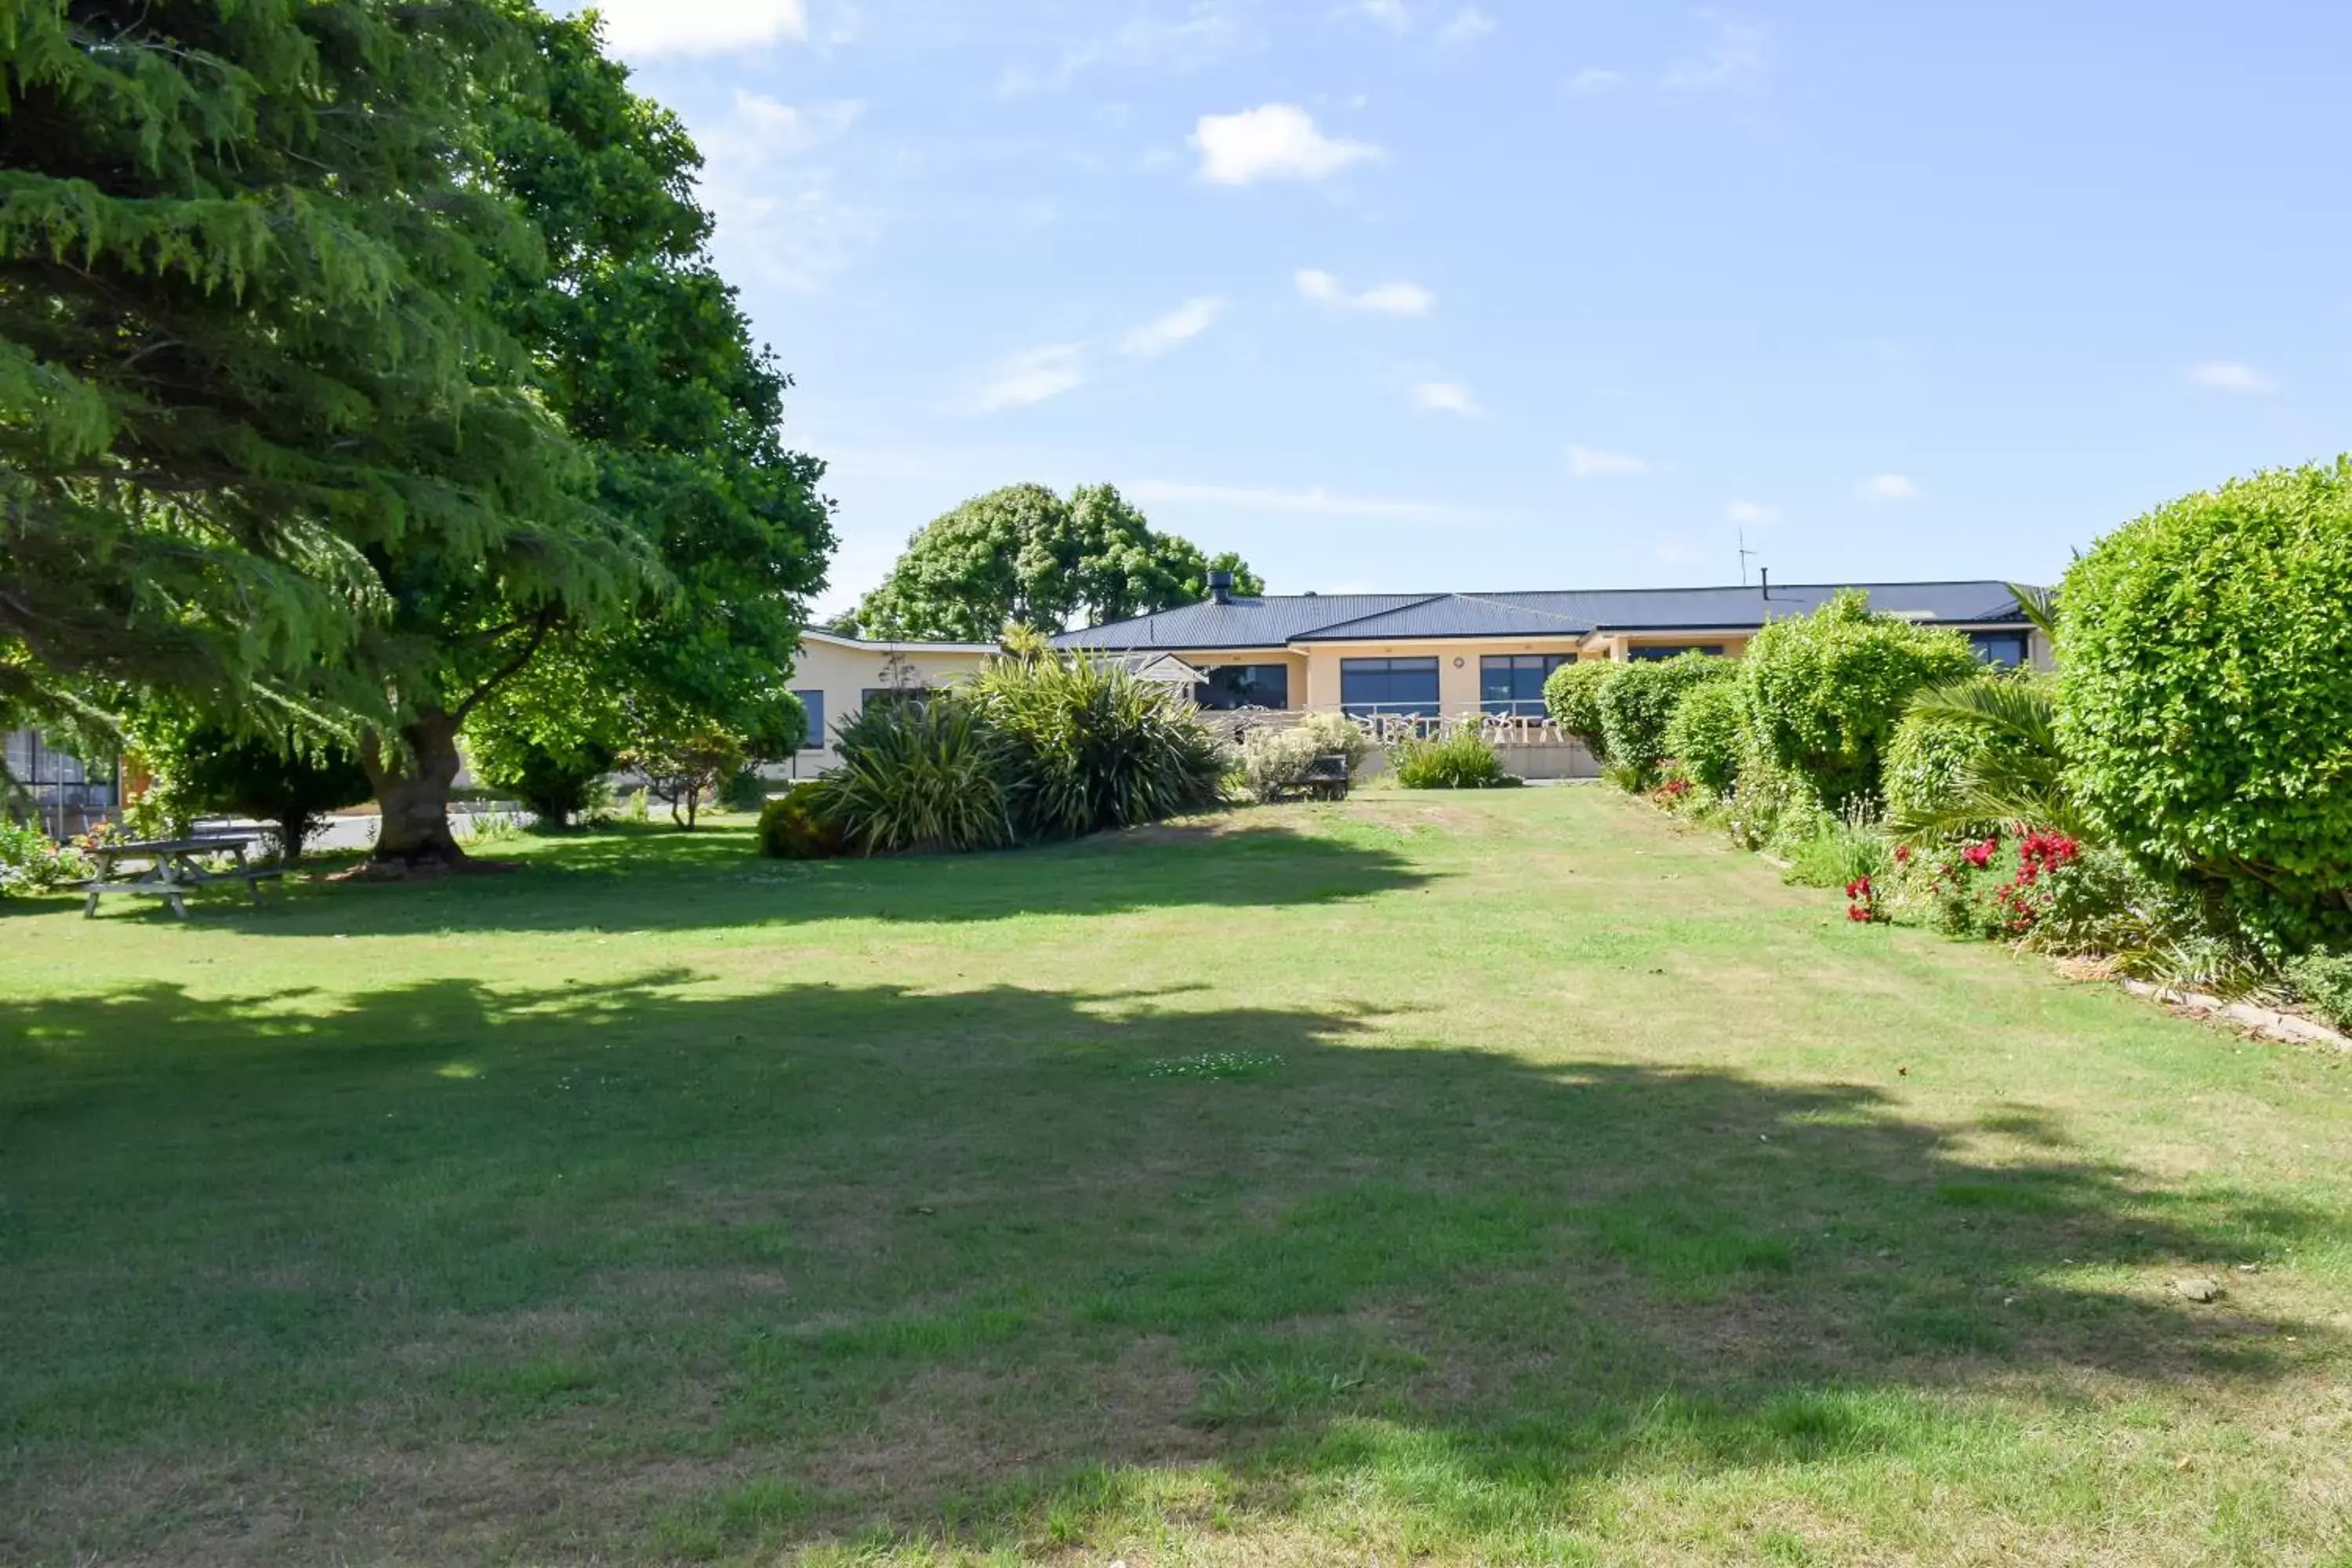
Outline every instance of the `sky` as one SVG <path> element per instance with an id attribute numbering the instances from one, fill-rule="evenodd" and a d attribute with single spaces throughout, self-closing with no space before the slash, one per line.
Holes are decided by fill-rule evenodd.
<path id="1" fill-rule="evenodd" d="M 2352 206 L 2342 196 L 2352 130 L 2352 7 L 2322 3 L 1823 4 L 1713 9 L 1545 0 L 606 0 L 608 42 L 701 145 L 719 263 L 789 374 L 788 438 L 825 460 L 841 543 L 820 611 L 844 608 L 880 579 L 911 531 L 969 497 L 1011 482 L 1115 483 L 1160 527 L 1245 556 L 1276 592 L 1495 590 L 1737 583 L 1744 565 L 1790 583 L 1961 577 L 2053 582 L 2076 549 L 2168 497 L 2352 447 Z"/>

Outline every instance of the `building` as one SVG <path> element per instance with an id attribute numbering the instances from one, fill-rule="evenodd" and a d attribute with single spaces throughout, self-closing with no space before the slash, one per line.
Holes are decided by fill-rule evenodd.
<path id="1" fill-rule="evenodd" d="M 0 761 L 14 786 L 13 800 L 0 798 L 0 813 L 28 807 L 31 819 L 52 837 L 59 839 L 84 833 L 115 814 L 122 801 L 121 766 L 117 761 L 88 762 L 55 745 L 41 731 L 26 729 L 0 733 Z"/>
<path id="2" fill-rule="evenodd" d="M 910 693 L 950 684 L 972 675 L 1001 651 L 996 644 L 909 641 L 870 641 L 812 629 L 803 634 L 792 679 L 793 690 L 808 712 L 807 742 L 790 765 L 793 777 L 811 777 L 838 764 L 833 743 L 835 728 L 874 700 L 897 700 Z"/>
<path id="3" fill-rule="evenodd" d="M 1055 645 L 1074 650 L 1135 658 L 1171 655 L 1202 673 L 1196 695 L 1203 709 L 1339 710 L 1353 715 L 1544 717 L 1543 681 L 1554 668 L 1578 660 L 1663 658 L 1695 650 L 1737 658 L 1767 621 L 1810 613 L 1841 589 L 1830 584 L 1637 590 L 1237 596 L 1215 574 L 1204 602 L 1062 635 Z M 2047 666 L 2051 652 L 2007 584 L 1985 582 L 1861 584 L 1875 610 L 1964 632 L 1990 664 Z"/>

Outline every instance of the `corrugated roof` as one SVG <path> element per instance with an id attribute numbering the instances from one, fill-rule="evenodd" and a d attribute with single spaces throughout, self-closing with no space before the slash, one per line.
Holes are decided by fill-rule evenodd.
<path id="1" fill-rule="evenodd" d="M 1627 632 L 1754 628 L 1771 619 L 1809 613 L 1845 585 L 1775 584 L 1769 595 L 1757 586 L 1619 590 L 1525 591 L 1479 594 L 1280 595 L 1221 604 L 1207 602 L 1062 635 L 1055 642 L 1071 647 L 1174 650 L 1280 647 L 1293 642 L 1572 635 L 1591 631 Z M 2000 581 L 1861 584 L 1874 609 L 1943 624 L 2018 624 L 2023 619 L 2014 595 Z"/>

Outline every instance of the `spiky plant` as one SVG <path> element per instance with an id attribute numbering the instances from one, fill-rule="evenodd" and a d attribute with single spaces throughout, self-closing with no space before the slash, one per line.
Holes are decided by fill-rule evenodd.
<path id="1" fill-rule="evenodd" d="M 836 826 L 848 847 L 866 854 L 909 850 L 967 851 L 1003 847 L 1014 838 L 998 744 L 978 707 L 961 696 L 944 693 L 919 700 L 872 703 L 837 729 L 835 745 L 841 767 L 820 782 L 822 795 L 811 806 Z"/>
<path id="2" fill-rule="evenodd" d="M 2056 696 L 2046 681 L 2028 676 L 1987 677 L 1934 687 L 1913 697 L 1905 718 L 1916 737 L 1921 726 L 1941 726 L 1960 731 L 1969 742 L 1960 758 L 1936 787 L 1891 801 L 1890 825 L 1902 840 L 1916 843 L 1981 831 L 1988 825 L 2021 824 L 2059 831 L 2082 839 L 2097 833 L 2069 784 L 2058 732 Z"/>
<path id="3" fill-rule="evenodd" d="M 974 682 L 971 695 L 1000 742 L 1013 817 L 1024 839 L 1058 839 L 1155 821 L 1217 804 L 1227 763 L 1226 752 L 1181 693 L 1139 680 L 1122 666 L 1076 658 L 1045 657 L 998 662 Z"/>

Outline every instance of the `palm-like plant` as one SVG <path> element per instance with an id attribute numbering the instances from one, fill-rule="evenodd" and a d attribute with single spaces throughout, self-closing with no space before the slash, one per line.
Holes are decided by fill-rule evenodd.
<path id="1" fill-rule="evenodd" d="M 1890 817 L 1890 826 L 1905 841 L 1920 842 L 1979 831 L 1985 824 L 2015 824 L 2055 830 L 2079 838 L 2092 836 L 2095 829 L 2069 785 L 2057 726 L 2056 698 L 2046 681 L 2028 676 L 1979 678 L 1929 689 L 1914 697 L 1906 711 L 1915 720 L 1951 723 L 1975 731 L 1978 742 L 1948 787 L 1929 800 L 1906 804 Z"/>
<path id="2" fill-rule="evenodd" d="M 841 767 L 819 782 L 818 810 L 838 826 L 846 844 L 866 854 L 907 850 L 965 851 L 1003 847 L 1014 837 L 997 742 L 972 702 L 944 692 L 929 698 L 874 703 L 838 728 L 836 741 Z"/>
<path id="3" fill-rule="evenodd" d="M 1223 750 L 1181 693 L 1139 679 L 1123 667 L 1078 658 L 1043 657 L 999 662 L 975 681 L 973 695 L 1003 747 L 1012 810 L 1025 838 L 1062 838 L 1154 821 L 1216 804 L 1227 762 Z"/>

